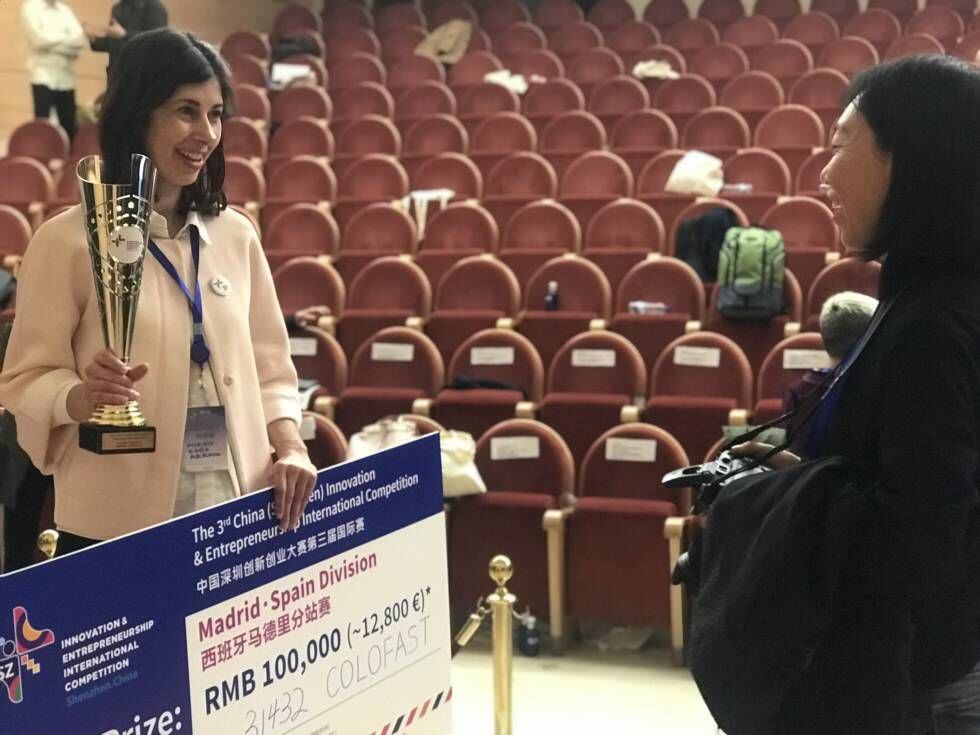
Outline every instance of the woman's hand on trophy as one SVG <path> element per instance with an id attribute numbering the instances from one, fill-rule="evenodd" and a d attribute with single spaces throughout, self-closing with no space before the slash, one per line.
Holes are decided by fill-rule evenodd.
<path id="1" fill-rule="evenodd" d="M 70 391 L 67 398 L 67 410 L 72 419 L 81 422 L 87 421 L 98 405 L 122 405 L 139 398 L 139 394 L 133 385 L 147 374 L 149 367 L 145 364 L 130 367 L 123 363 L 110 349 L 102 349 L 84 371 L 83 382 Z"/>
<path id="2" fill-rule="evenodd" d="M 274 487 L 274 510 L 282 530 L 296 530 L 299 526 L 302 515 L 314 489 L 316 478 L 316 469 L 310 460 L 304 446 L 302 450 L 284 452 L 280 454 L 271 471 L 270 482 Z"/>

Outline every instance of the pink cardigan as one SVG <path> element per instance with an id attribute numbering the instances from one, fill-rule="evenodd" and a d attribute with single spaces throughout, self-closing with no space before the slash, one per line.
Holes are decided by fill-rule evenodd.
<path id="1" fill-rule="evenodd" d="M 55 520 L 58 528 L 87 537 L 107 540 L 172 518 L 181 458 L 188 390 L 191 317 L 185 297 L 151 255 L 146 256 L 134 338 L 133 363 L 147 362 L 150 373 L 137 384 L 144 416 L 157 429 L 157 448 L 153 454 L 100 456 L 78 448 L 78 425 L 68 419 L 65 403 L 68 391 L 81 380 L 79 374 L 103 346 L 91 266 L 80 207 L 75 207 L 41 226 L 29 246 L 20 273 L 15 324 L 0 379 L 0 400 L 17 418 L 18 440 L 40 470 L 54 475 L 56 495 Z M 296 373 L 291 362 L 287 335 L 268 266 L 253 225 L 239 213 L 229 209 L 216 218 L 189 214 L 187 224 L 198 224 L 202 239 L 200 270 L 206 336 L 217 386 L 226 409 L 230 448 L 235 461 L 239 486 L 250 492 L 266 487 L 272 460 L 266 425 L 283 417 L 301 421 Z M 184 275 L 191 273 L 187 226 L 170 241 L 162 215 L 152 215 L 150 235 Z M 218 276 L 230 285 L 223 296 L 209 284 Z"/>

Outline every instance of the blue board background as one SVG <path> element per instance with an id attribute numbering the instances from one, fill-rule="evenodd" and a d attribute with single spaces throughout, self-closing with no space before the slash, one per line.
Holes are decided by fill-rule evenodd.
<path id="1" fill-rule="evenodd" d="M 0 639 L 13 639 L 12 609 L 19 606 L 27 610 L 32 627 L 53 630 L 57 641 L 31 655 L 42 668 L 37 674 L 22 671 L 23 701 L 13 705 L 0 684 L 0 734 L 66 733 L 99 735 L 111 729 L 131 727 L 134 715 L 180 709 L 181 734 L 191 733 L 185 617 L 236 596 L 442 512 L 442 490 L 438 435 L 432 434 L 371 456 L 320 471 L 316 485 L 336 482 L 372 469 L 377 475 L 370 487 L 379 487 L 406 475 L 419 474 L 421 485 L 335 516 L 319 524 L 303 525 L 297 533 L 288 532 L 249 549 L 246 557 L 280 549 L 324 529 L 360 517 L 365 520 L 365 531 L 204 594 L 197 591 L 198 580 L 229 564 L 223 560 L 195 567 L 192 528 L 212 524 L 236 512 L 264 508 L 272 499 L 271 491 L 258 492 L 26 570 L 0 577 Z M 152 619 L 155 626 L 139 638 L 142 647 L 131 658 L 138 678 L 90 699 L 68 706 L 69 694 L 80 695 L 84 689 L 66 693 L 61 660 L 61 639 L 125 616 L 130 626 Z M 356 488 L 311 502 L 306 512 L 355 496 L 362 488 Z M 228 529 L 219 540 L 228 542 L 272 525 L 270 521 L 239 531 Z"/>

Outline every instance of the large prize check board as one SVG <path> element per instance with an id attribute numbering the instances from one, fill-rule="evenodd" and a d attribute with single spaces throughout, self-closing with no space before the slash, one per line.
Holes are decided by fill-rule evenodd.
<path id="1" fill-rule="evenodd" d="M 322 471 L 298 532 L 279 532 L 272 517 L 272 491 L 257 493 L 0 579 L 0 735 L 151 735 L 377 735 L 410 729 L 416 735 L 446 735 L 451 732 L 449 625 L 445 537 L 438 437 L 433 434 L 384 452 Z"/>

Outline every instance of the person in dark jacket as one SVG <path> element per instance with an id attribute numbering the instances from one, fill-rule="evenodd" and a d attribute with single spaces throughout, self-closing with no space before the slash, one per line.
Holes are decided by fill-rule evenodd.
<path id="1" fill-rule="evenodd" d="M 849 569 L 832 627 L 816 644 L 807 672 L 785 704 L 781 733 L 894 733 L 902 735 L 974 735 L 980 732 L 980 390 L 980 98 L 980 70 L 964 62 L 940 56 L 918 56 L 879 65 L 858 74 L 845 95 L 846 107 L 832 131 L 833 156 L 822 174 L 844 245 L 852 256 L 882 260 L 880 321 L 860 355 L 820 406 L 815 421 L 820 457 L 840 456 L 867 463 L 875 480 L 866 489 L 873 503 L 872 520 L 854 542 Z M 900 673 L 883 674 L 874 664 L 898 653 L 903 663 Z M 736 450 L 755 457 L 768 448 L 754 442 Z M 776 468 L 799 460 L 784 452 L 769 461 Z"/>
<path id="2" fill-rule="evenodd" d="M 121 49 L 128 39 L 140 32 L 168 26 L 168 13 L 160 0 L 121 0 L 112 7 L 108 27 L 94 27 L 84 23 L 84 29 L 90 40 L 90 46 L 93 51 L 109 53 L 109 60 L 107 69 L 111 69 Z"/>

